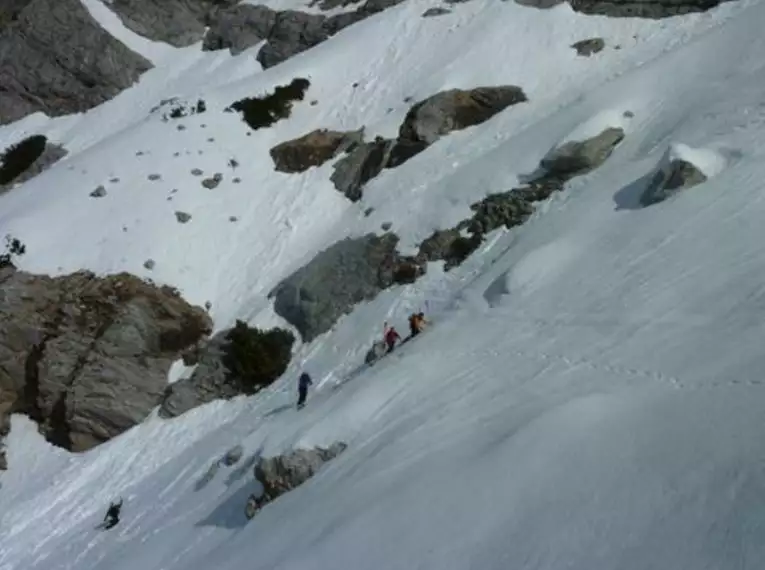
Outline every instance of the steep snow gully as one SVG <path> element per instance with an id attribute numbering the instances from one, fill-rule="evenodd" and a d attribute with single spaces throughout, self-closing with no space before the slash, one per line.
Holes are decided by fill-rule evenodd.
<path id="1" fill-rule="evenodd" d="M 71 454 L 46 443 L 31 420 L 14 415 L 7 445 L 9 469 L 0 475 L 0 570 L 413 569 L 761 569 L 765 563 L 765 248 L 765 98 L 765 1 L 738 0 L 703 13 L 653 20 L 582 15 L 563 3 L 547 10 L 488 0 L 452 4 L 448 14 L 421 18 L 434 0 L 409 0 L 344 29 L 325 42 L 263 72 L 255 59 L 257 45 L 237 56 L 190 47 L 173 48 L 137 37 L 96 0 L 84 3 L 106 30 L 155 64 L 136 85 L 88 113 L 50 119 L 39 113 L 0 128 L 2 147 L 39 132 L 70 152 L 48 171 L 0 196 L 0 229 L 28 245 L 17 265 L 27 271 L 61 275 L 84 267 L 100 274 L 124 271 L 177 287 L 189 302 L 210 307 L 217 331 L 240 319 L 262 326 L 289 326 L 274 313 L 267 295 L 275 285 L 332 243 L 392 226 L 406 255 L 437 229 L 453 228 L 484 196 L 520 186 L 553 149 L 618 127 L 625 136 L 601 167 L 569 181 L 518 227 L 495 230 L 461 265 L 447 272 L 438 261 L 416 282 L 387 289 L 340 319 L 332 330 L 299 347 L 281 380 L 257 395 L 210 403 L 169 421 L 153 415 L 142 424 L 84 454 Z M 320 127 L 394 139 L 411 104 L 445 89 L 518 84 L 529 99 L 472 128 L 451 133 L 396 168 L 386 169 L 366 184 L 362 201 L 353 204 L 331 185 L 332 161 L 295 175 L 274 171 L 268 149 Z M 257 487 L 252 470 L 259 457 L 340 441 L 349 447 L 305 484 L 273 501 L 248 522 L 243 505 Z M 294 104 L 290 117 L 255 132 L 226 107 L 238 99 L 271 91 L 299 76 L 311 80 L 304 101 Z M 432 322 L 428 331 L 368 368 L 359 367 L 386 320 L 403 330 L 408 313 L 425 309 Z M 680 159 L 704 175 L 659 203 L 643 206 L 641 197 L 661 166 Z M 163 122 L 157 103 L 171 97 L 208 104 L 204 113 Z M 110 500 L 124 498 L 121 523 L 107 533 L 96 529 Z M 315 382 L 304 410 L 294 410 L 297 374 L 310 371 Z M 243 459 L 210 475 L 210 465 L 234 445 L 243 446 Z M 570 45 L 592 37 L 604 38 L 604 50 L 583 58 Z M 192 169 L 223 176 L 215 189 L 203 187 Z M 189 372 L 178 363 L 171 379 Z M 88 196 L 102 184 L 105 196 Z"/>

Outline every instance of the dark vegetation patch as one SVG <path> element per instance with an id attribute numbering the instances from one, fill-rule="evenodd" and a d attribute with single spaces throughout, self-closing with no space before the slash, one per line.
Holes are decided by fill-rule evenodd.
<path id="1" fill-rule="evenodd" d="M 223 363 L 228 371 L 228 380 L 237 386 L 244 394 L 253 394 L 270 385 L 282 375 L 289 364 L 295 339 L 292 333 L 285 329 L 277 328 L 266 331 L 254 327 L 252 328 L 242 321 L 237 320 L 236 324 L 227 334 L 228 343 L 224 347 Z"/>
<path id="2" fill-rule="evenodd" d="M 12 258 L 24 255 L 26 252 L 26 246 L 18 239 L 8 234 L 5 239 L 5 245 L 4 252 L 0 256 L 0 269 L 5 268 L 10 266 L 14 266 Z"/>
<path id="3" fill-rule="evenodd" d="M 20 176 L 31 167 L 38 158 L 42 155 L 46 148 L 47 138 L 42 135 L 34 135 L 24 139 L 17 143 L 10 146 L 5 150 L 0 158 L 0 185 L 9 184 Z"/>
<path id="4" fill-rule="evenodd" d="M 302 78 L 295 78 L 289 85 L 277 86 L 272 94 L 261 97 L 244 98 L 231 104 L 228 109 L 240 112 L 244 121 L 254 130 L 270 126 L 278 121 L 290 117 L 294 101 L 302 101 L 310 84 L 309 80 Z"/>

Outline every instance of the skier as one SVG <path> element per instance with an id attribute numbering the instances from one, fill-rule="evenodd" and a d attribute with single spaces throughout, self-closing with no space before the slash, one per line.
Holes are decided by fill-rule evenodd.
<path id="1" fill-rule="evenodd" d="M 113 527 L 119 523 L 119 516 L 121 508 L 123 503 L 123 499 L 120 499 L 119 503 L 110 503 L 110 507 L 108 509 L 104 519 L 104 528 L 109 529 Z"/>
<path id="2" fill-rule="evenodd" d="M 384 336 L 387 347 L 388 348 L 387 353 L 390 353 L 394 350 L 396 341 L 402 339 L 398 333 L 395 328 L 391 326 L 386 329 Z"/>
<path id="3" fill-rule="evenodd" d="M 298 385 L 299 398 L 297 404 L 297 410 L 301 409 L 304 407 L 307 396 L 308 387 L 312 385 L 312 381 L 309 375 L 304 371 L 299 378 Z"/>
<path id="4" fill-rule="evenodd" d="M 414 337 L 422 331 L 427 323 L 424 317 L 423 311 L 418 313 L 413 313 L 409 318 L 410 334 L 410 338 Z"/>

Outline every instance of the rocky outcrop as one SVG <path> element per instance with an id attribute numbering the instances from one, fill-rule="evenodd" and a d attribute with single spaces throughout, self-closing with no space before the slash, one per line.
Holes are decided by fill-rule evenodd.
<path id="1" fill-rule="evenodd" d="M 550 154 L 541 161 L 540 166 L 551 175 L 564 179 L 584 174 L 600 166 L 610 155 L 613 150 L 625 136 L 623 129 L 611 127 L 604 130 L 599 134 L 583 141 L 570 141 L 553 150 Z"/>
<path id="2" fill-rule="evenodd" d="M 381 290 L 390 285 L 390 275 L 381 273 L 381 268 L 386 261 L 394 256 L 398 237 L 394 234 L 388 233 L 379 237 L 373 234 L 360 238 L 341 240 L 320 253 L 311 261 L 284 280 L 268 295 L 274 299 L 274 311 L 297 328 L 306 343 L 329 330 L 342 315 L 349 313 L 356 304 L 374 298 Z"/>
<path id="3" fill-rule="evenodd" d="M 251 327 L 238 320 L 233 328 L 220 332 L 207 342 L 184 353 L 184 363 L 197 366 L 191 376 L 169 385 L 158 414 L 166 418 L 180 415 L 191 409 L 218 399 L 229 399 L 242 394 L 253 394 L 274 382 L 284 373 L 291 359 L 294 335 L 288 331 L 278 328 L 265 331 Z"/>
<path id="4" fill-rule="evenodd" d="M 28 274 L 7 266 L 0 273 L 0 402 L 10 402 L 7 413 L 24 413 L 37 422 L 41 432 L 51 443 L 73 451 L 86 450 L 115 436 L 142 421 L 161 400 L 170 366 L 183 349 L 208 333 L 211 327 L 210 319 L 202 309 L 188 305 L 173 289 L 157 287 L 125 273 L 101 278 L 85 271 L 56 278 Z"/>
<path id="5" fill-rule="evenodd" d="M 152 40 L 165 42 L 177 47 L 188 46 L 203 39 L 206 26 L 217 10 L 237 4 L 238 0 L 112 0 L 106 4 L 120 17 L 126 27 L 136 33 Z"/>
<path id="6" fill-rule="evenodd" d="M 295 450 L 279 456 L 268 458 L 261 458 L 254 468 L 254 475 L 264 489 L 260 495 L 250 495 L 244 512 L 249 520 L 265 505 L 282 495 L 303 484 L 315 475 L 326 462 L 335 458 L 348 447 L 344 442 L 338 442 L 327 448 L 303 449 Z"/>
<path id="7" fill-rule="evenodd" d="M 499 86 L 497 87 L 480 87 L 468 90 L 454 89 L 441 92 L 415 104 L 408 113 L 399 131 L 399 140 L 429 144 L 436 142 L 440 137 L 454 131 L 483 123 L 508 107 L 527 100 L 526 96 L 521 88 L 514 86 Z"/>
<path id="8" fill-rule="evenodd" d="M 680 158 L 666 158 L 659 167 L 641 196 L 640 201 L 641 205 L 647 206 L 661 202 L 683 190 L 701 184 L 707 180 L 707 176 L 693 164 Z"/>
<path id="9" fill-rule="evenodd" d="M 242 4 L 220 11 L 213 17 L 203 43 L 203 49 L 208 50 L 228 49 L 235 55 L 263 41 L 267 41 L 257 54 L 257 59 L 264 68 L 272 67 L 324 41 L 344 28 L 398 3 L 404 0 L 368 0 L 355 11 L 329 17 L 290 10 L 275 11 L 260 5 L 256 6 L 246 4 Z"/>
<path id="10" fill-rule="evenodd" d="M 399 130 L 399 137 L 395 140 L 378 137 L 372 142 L 358 145 L 335 164 L 331 179 L 337 189 L 354 202 L 361 199 L 363 188 L 368 181 L 375 177 L 386 168 L 395 168 L 418 154 L 446 134 L 482 123 L 508 107 L 527 100 L 521 88 L 514 86 L 480 87 L 469 90 L 455 89 L 441 92 L 415 104 L 407 114 Z"/>
<path id="11" fill-rule="evenodd" d="M 451 10 L 441 7 L 431 7 L 424 11 L 422 15 L 423 18 L 431 17 L 435 17 L 445 15 L 451 13 Z"/>
<path id="12" fill-rule="evenodd" d="M 572 48 L 576 50 L 578 55 L 581 56 L 588 57 L 603 50 L 605 46 L 605 43 L 603 39 L 598 37 L 579 41 L 571 45 Z"/>
<path id="13" fill-rule="evenodd" d="M 99 26 L 79 0 L 27 0 L 15 5 L 9 20 L 0 32 L 0 124 L 10 123 L 34 112 L 41 111 L 51 116 L 85 111 L 111 98 L 134 83 L 142 73 L 152 66 L 147 60 L 131 51 Z"/>
<path id="14" fill-rule="evenodd" d="M 321 165 L 363 141 L 363 129 L 356 131 L 343 132 L 318 129 L 298 138 L 277 145 L 269 151 L 277 171 L 291 173 L 303 172 L 312 167 Z"/>
<path id="15" fill-rule="evenodd" d="M 347 198 L 354 202 L 360 200 L 362 196 L 362 190 L 367 182 L 378 175 L 390 162 L 395 142 L 388 139 L 378 138 L 372 142 L 358 145 L 346 156 L 340 159 L 334 166 L 334 171 L 330 178 L 336 189 L 343 193 Z"/>
<path id="16" fill-rule="evenodd" d="M 657 19 L 670 17 L 690 13 L 707 11 L 717 6 L 725 0 L 568 0 L 575 11 L 593 15 L 603 15 L 613 17 L 633 17 Z"/>

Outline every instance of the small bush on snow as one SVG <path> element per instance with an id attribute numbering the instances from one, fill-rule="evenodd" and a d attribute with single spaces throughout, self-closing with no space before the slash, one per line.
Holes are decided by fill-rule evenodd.
<path id="1" fill-rule="evenodd" d="M 42 135 L 33 135 L 7 148 L 0 158 L 0 185 L 8 184 L 25 172 L 42 155 L 45 150 L 47 142 L 47 138 Z"/>
<path id="2" fill-rule="evenodd" d="M 273 94 L 262 97 L 245 98 L 232 104 L 228 109 L 240 112 L 245 122 L 254 130 L 270 126 L 282 119 L 289 117 L 292 109 L 293 101 L 302 101 L 310 84 L 309 80 L 302 78 L 296 78 L 288 85 L 275 87 Z"/>
<path id="3" fill-rule="evenodd" d="M 12 261 L 14 257 L 24 255 L 26 251 L 26 247 L 20 240 L 9 235 L 7 235 L 5 249 L 4 253 L 0 254 L 0 268 L 4 268 L 13 265 Z"/>
<path id="4" fill-rule="evenodd" d="M 227 335 L 228 344 L 224 348 L 223 363 L 228 370 L 228 377 L 243 393 L 252 394 L 271 384 L 283 374 L 290 362 L 292 348 L 295 338 L 290 331 L 279 328 L 263 331 L 257 328 L 252 328 L 238 319 L 234 327 Z"/>

